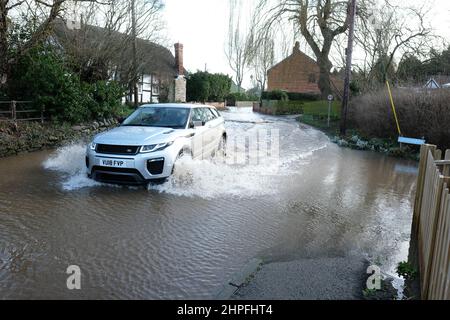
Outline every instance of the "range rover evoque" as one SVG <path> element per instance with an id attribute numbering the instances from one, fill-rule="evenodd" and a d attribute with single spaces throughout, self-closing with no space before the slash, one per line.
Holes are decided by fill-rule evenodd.
<path id="1" fill-rule="evenodd" d="M 226 140 L 226 132 L 223 118 L 213 106 L 190 104 L 153 104 L 141 106 L 117 127 L 109 131 L 96 135 L 91 143 L 87 146 L 86 161 L 87 173 L 90 178 L 102 182 L 121 184 L 145 184 L 153 180 L 159 180 L 167 178 L 173 173 L 175 162 L 184 155 L 189 155 L 196 159 L 209 157 L 218 151 L 225 152 Z"/>

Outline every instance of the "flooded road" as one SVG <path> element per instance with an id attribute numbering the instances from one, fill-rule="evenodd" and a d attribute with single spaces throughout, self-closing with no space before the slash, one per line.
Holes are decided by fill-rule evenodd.
<path id="1" fill-rule="evenodd" d="M 151 186 L 147 189 L 111 186 L 95 183 L 84 176 L 84 144 L 67 146 L 58 150 L 32 153 L 0 160 L 0 298 L 34 298 L 91 299 L 122 298 L 151 299 L 179 298 L 202 299 L 213 298 L 226 280 L 252 258 L 258 257 L 267 262 L 312 258 L 363 255 L 381 265 L 384 272 L 393 274 L 396 263 L 406 259 L 407 253 L 416 175 L 416 163 L 387 157 L 380 154 L 342 149 L 331 143 L 325 135 L 314 129 L 300 126 L 295 120 L 254 114 L 247 110 L 224 113 L 231 134 L 261 130 L 280 130 L 279 163 L 267 163 L 249 166 L 235 166 L 220 162 L 186 160 L 177 169 L 174 176 L 164 184 Z M 79 265 L 82 275 L 81 290 L 68 290 L 66 286 L 68 265 Z"/>

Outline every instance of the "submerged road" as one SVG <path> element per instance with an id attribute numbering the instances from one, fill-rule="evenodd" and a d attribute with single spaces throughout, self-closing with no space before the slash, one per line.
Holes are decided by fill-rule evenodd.
<path id="1" fill-rule="evenodd" d="M 95 183 L 86 178 L 84 171 L 84 145 L 80 143 L 52 151 L 44 151 L 0 159 L 0 299 L 23 298 L 104 299 L 108 298 L 163 299 L 212 299 L 227 280 L 252 258 L 260 258 L 266 263 L 286 262 L 302 259 L 337 259 L 351 268 L 355 256 L 362 256 L 381 265 L 384 272 L 393 275 L 397 262 L 406 260 L 412 211 L 416 163 L 392 158 L 374 153 L 342 149 L 331 143 L 324 134 L 312 128 L 300 126 L 295 120 L 254 114 L 249 110 L 224 112 L 231 141 L 236 137 L 261 131 L 274 132 L 279 135 L 279 158 L 248 165 L 241 165 L 205 160 L 198 161 L 186 160 L 178 167 L 173 177 L 163 184 L 151 186 L 147 189 L 111 186 Z M 81 290 L 68 290 L 66 286 L 68 265 L 78 265 L 81 270 Z M 228 150 L 228 155 L 235 158 L 244 155 L 246 150 Z"/>

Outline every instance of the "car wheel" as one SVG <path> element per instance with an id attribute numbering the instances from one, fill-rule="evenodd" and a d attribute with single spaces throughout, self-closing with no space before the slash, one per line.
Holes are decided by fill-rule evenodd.
<path id="1" fill-rule="evenodd" d="M 173 174 L 175 169 L 176 163 L 177 161 L 186 156 L 192 155 L 189 149 L 185 148 L 183 148 L 179 153 L 172 168 L 172 169 L 171 173 Z"/>

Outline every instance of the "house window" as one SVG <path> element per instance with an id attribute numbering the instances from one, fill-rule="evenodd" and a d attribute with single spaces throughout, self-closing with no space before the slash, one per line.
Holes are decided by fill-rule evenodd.
<path id="1" fill-rule="evenodd" d="M 151 75 L 145 74 L 143 74 L 141 78 L 142 83 L 141 84 L 142 88 L 140 92 L 142 92 L 142 102 L 151 102 L 151 78 L 152 78 Z"/>
<path id="2" fill-rule="evenodd" d="M 161 93 L 159 92 L 160 86 L 160 82 L 158 78 L 159 77 L 153 76 L 152 81 L 152 91 L 153 95 L 157 96 Z"/>
<path id="3" fill-rule="evenodd" d="M 153 88 L 153 95 L 159 95 L 159 85 L 154 85 Z"/>
<path id="4" fill-rule="evenodd" d="M 314 73 L 310 73 L 308 79 L 309 83 L 316 83 L 316 74 Z"/>

